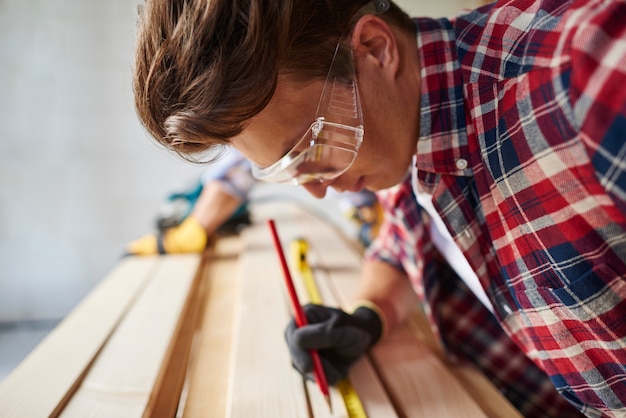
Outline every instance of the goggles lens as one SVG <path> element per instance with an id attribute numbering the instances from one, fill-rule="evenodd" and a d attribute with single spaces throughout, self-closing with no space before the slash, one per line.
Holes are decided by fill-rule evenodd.
<path id="1" fill-rule="evenodd" d="M 321 182 L 331 180 L 342 174 L 351 166 L 355 159 L 363 136 L 363 128 L 328 122 L 320 117 L 311 125 L 303 137 L 293 149 L 276 163 L 266 168 L 251 167 L 253 174 L 256 178 L 266 181 L 280 183 L 290 183 L 297 185 L 312 182 Z"/>

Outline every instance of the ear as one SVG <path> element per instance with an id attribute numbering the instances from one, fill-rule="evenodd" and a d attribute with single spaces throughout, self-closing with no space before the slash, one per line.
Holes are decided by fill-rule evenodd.
<path id="1" fill-rule="evenodd" d="M 366 15 L 359 19 L 355 25 L 352 35 L 352 44 L 354 49 L 355 57 L 359 58 L 364 56 L 368 56 L 374 59 L 374 63 L 389 72 L 393 77 L 398 70 L 400 59 L 398 45 L 394 32 L 391 28 L 384 20 L 377 16 L 371 15 Z"/>

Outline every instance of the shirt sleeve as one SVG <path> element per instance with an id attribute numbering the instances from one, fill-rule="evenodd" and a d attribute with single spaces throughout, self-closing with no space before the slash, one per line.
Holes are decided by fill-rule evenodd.
<path id="1" fill-rule="evenodd" d="M 227 193 L 241 200 L 245 200 L 256 181 L 252 175 L 250 162 L 240 153 L 235 148 L 230 148 L 222 158 L 212 165 L 213 166 L 204 172 L 201 177 L 202 184 L 206 184 L 213 181 L 220 182 Z"/>
<path id="2" fill-rule="evenodd" d="M 385 262 L 402 271 L 408 276 L 415 290 L 419 295 L 423 294 L 423 272 L 426 259 L 425 248 L 429 244 L 425 236 L 427 232 L 421 216 L 421 210 L 418 205 L 412 190 L 410 176 L 409 176 L 399 185 L 381 192 L 377 194 L 384 211 L 384 220 L 377 236 L 366 252 L 366 258 Z"/>

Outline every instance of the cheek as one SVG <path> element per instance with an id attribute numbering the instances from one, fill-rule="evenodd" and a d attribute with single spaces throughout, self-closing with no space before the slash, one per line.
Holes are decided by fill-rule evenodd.
<path id="1" fill-rule="evenodd" d="M 385 150 L 385 147 L 381 145 L 380 137 L 378 137 L 376 131 L 372 129 L 367 130 L 362 144 L 358 152 L 355 162 L 355 166 L 357 167 L 366 174 L 375 171 L 385 164 L 385 159 L 388 158 L 388 154 L 389 150 Z"/>

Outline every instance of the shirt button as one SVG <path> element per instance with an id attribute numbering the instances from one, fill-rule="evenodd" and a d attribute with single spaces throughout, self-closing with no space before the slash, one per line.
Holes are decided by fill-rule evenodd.
<path id="1" fill-rule="evenodd" d="M 456 165 L 457 169 L 461 170 L 465 170 L 467 168 L 468 164 L 467 160 L 462 158 L 456 160 Z"/>

